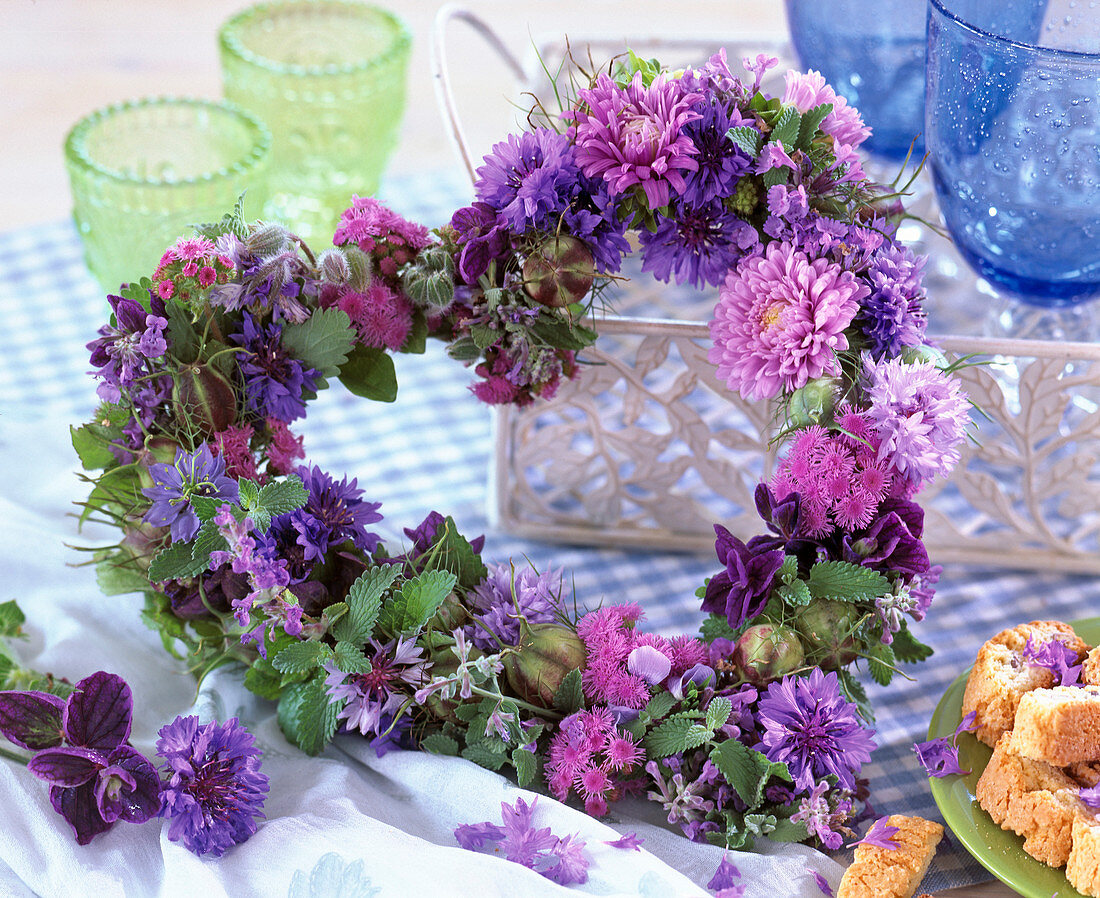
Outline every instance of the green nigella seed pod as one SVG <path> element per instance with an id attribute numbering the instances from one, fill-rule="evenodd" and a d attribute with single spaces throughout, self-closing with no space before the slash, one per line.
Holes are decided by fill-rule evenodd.
<path id="1" fill-rule="evenodd" d="M 457 595 L 453 591 L 445 599 L 427 626 L 429 630 L 450 633 L 464 625 L 469 618 L 469 613 Z"/>
<path id="2" fill-rule="evenodd" d="M 829 599 L 818 599 L 800 610 L 796 620 L 796 626 L 806 644 L 807 653 L 812 661 L 825 670 L 839 669 L 855 660 L 857 656 L 855 650 L 857 643 L 853 633 L 854 628 L 859 619 L 859 610 L 850 603 Z"/>
<path id="3" fill-rule="evenodd" d="M 739 180 L 734 193 L 727 201 L 727 205 L 732 212 L 746 218 L 752 214 L 760 200 L 760 190 L 751 176 L 744 176 Z"/>
<path id="4" fill-rule="evenodd" d="M 744 680 L 754 685 L 760 686 L 786 675 L 803 666 L 805 658 L 803 646 L 798 634 L 789 627 L 770 624 L 760 624 L 748 628 L 737 641 L 732 658 L 734 667 Z"/>
<path id="5" fill-rule="evenodd" d="M 290 232 L 282 225 L 271 223 L 265 224 L 261 223 L 249 234 L 245 241 L 245 247 L 251 254 L 263 257 L 279 254 L 287 248 L 290 238 Z"/>
<path id="6" fill-rule="evenodd" d="M 347 283 L 351 276 L 351 270 L 346 255 L 338 248 L 328 248 L 318 258 L 318 268 L 325 282 L 339 286 Z"/>
<path id="7" fill-rule="evenodd" d="M 790 395 L 787 405 L 787 422 L 790 427 L 801 428 L 820 423 L 832 412 L 838 395 L 840 385 L 838 379 L 830 377 L 814 379 Z"/>
<path id="8" fill-rule="evenodd" d="M 590 290 L 595 278 L 594 258 L 591 251 L 583 241 L 569 235 L 561 235 L 549 239 L 528 256 L 523 267 L 524 288 L 528 295 L 537 302 L 549 307 L 561 308 L 582 300 Z"/>
<path id="9" fill-rule="evenodd" d="M 189 428 L 205 437 L 209 437 L 233 424 L 237 416 L 237 403 L 235 391 L 226 377 L 208 364 L 186 366 L 180 371 L 173 388 L 173 402 L 176 418 L 181 427 Z"/>
<path id="10" fill-rule="evenodd" d="M 347 282 L 352 290 L 360 293 L 364 292 L 369 288 L 372 278 L 372 264 L 370 256 L 354 244 L 343 247 L 343 254 L 347 263 L 349 271 Z"/>
<path id="11" fill-rule="evenodd" d="M 938 368 L 943 369 L 948 367 L 949 363 L 944 353 L 936 347 L 926 344 L 922 344 L 918 347 L 904 347 L 901 352 L 901 358 L 904 363 L 911 364 L 930 362 Z"/>
<path id="12" fill-rule="evenodd" d="M 521 635 L 517 650 L 502 659 L 509 686 L 527 702 L 547 708 L 553 708 L 554 697 L 566 675 L 572 670 L 583 668 L 586 658 L 584 644 L 573 628 L 555 623 L 539 623 L 531 625 L 521 620 Z"/>

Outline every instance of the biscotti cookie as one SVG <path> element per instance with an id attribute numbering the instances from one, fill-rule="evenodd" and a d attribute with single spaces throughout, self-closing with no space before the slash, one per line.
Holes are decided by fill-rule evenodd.
<path id="1" fill-rule="evenodd" d="M 998 742 L 991 758 L 977 784 L 976 796 L 980 805 L 999 826 L 1024 837 L 1024 850 L 1039 861 L 1059 868 L 1066 863 L 1072 846 L 1073 820 L 1086 809 L 1077 796 L 1081 785 L 1064 772 L 1044 762 L 1022 757 L 1012 750 L 1012 734 L 1006 732 Z"/>
<path id="2" fill-rule="evenodd" d="M 1083 813 L 1076 817 L 1073 826 L 1073 845 L 1066 868 L 1066 876 L 1071 885 L 1083 894 L 1100 898 L 1100 823 L 1092 813 Z"/>
<path id="3" fill-rule="evenodd" d="M 893 815 L 886 820 L 887 825 L 899 828 L 891 840 L 898 847 L 892 850 L 869 844 L 857 845 L 852 865 L 845 871 L 836 898 L 911 898 L 925 875 L 943 833 L 943 828 L 940 824 L 917 817 Z"/>
<path id="4" fill-rule="evenodd" d="M 1021 697 L 1015 719 L 1013 730 L 1013 751 L 1020 755 L 1062 767 L 1074 763 L 1100 760 L 1100 686 L 1057 686 L 1052 688 L 1035 690 Z"/>
<path id="5" fill-rule="evenodd" d="M 1083 663 L 1080 677 L 1082 682 L 1088 685 L 1100 685 L 1100 647 L 1094 647 L 1087 655 Z"/>
<path id="6" fill-rule="evenodd" d="M 1077 636 L 1069 625 L 1058 621 L 1033 621 L 1001 632 L 982 645 L 967 682 L 962 707 L 963 716 L 975 711 L 976 737 L 992 748 L 1004 732 L 1012 729 L 1018 704 L 1023 695 L 1035 689 L 1053 686 L 1055 678 L 1049 669 L 1030 665 L 1024 658 L 1024 649 L 1030 636 L 1033 646 L 1057 637 L 1082 657 L 1089 647 Z"/>

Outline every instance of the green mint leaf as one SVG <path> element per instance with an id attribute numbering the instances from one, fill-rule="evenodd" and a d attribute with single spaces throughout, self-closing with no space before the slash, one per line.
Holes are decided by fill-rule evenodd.
<path id="1" fill-rule="evenodd" d="M 751 811 L 762 804 L 765 785 L 774 775 L 790 783 L 791 777 L 786 764 L 772 762 L 761 753 L 752 749 L 733 739 L 727 739 L 710 752 L 710 758 L 730 785 Z"/>
<path id="2" fill-rule="evenodd" d="M 436 732 L 426 736 L 420 741 L 419 746 L 422 750 L 435 754 L 447 756 L 457 756 L 459 752 L 459 747 L 457 742 L 453 739 L 441 733 Z"/>
<path id="3" fill-rule="evenodd" d="M 364 644 L 371 637 L 382 606 L 382 597 L 391 586 L 402 570 L 399 565 L 383 565 L 364 572 L 352 585 L 346 600 L 348 614 L 336 622 L 333 631 L 337 639 L 360 645 Z"/>
<path id="4" fill-rule="evenodd" d="M 362 649 L 346 641 L 338 641 L 333 652 L 333 660 L 337 668 L 344 673 L 366 674 L 372 670 L 372 665 L 365 655 Z"/>
<path id="5" fill-rule="evenodd" d="M 317 676 L 305 682 L 293 684 L 286 689 L 280 699 L 278 713 L 280 725 L 289 739 L 308 755 L 317 755 L 332 738 L 336 731 L 341 703 L 329 701 L 323 677 Z M 288 706 L 284 713 L 284 701 Z"/>
<path id="6" fill-rule="evenodd" d="M 780 578 L 784 584 L 789 584 L 796 580 L 798 576 L 798 560 L 796 556 L 790 555 L 785 555 L 783 563 L 778 573 Z"/>
<path id="7" fill-rule="evenodd" d="M 441 606 L 454 587 L 456 580 L 455 574 L 444 571 L 428 571 L 404 582 L 398 594 L 384 604 L 379 614 L 378 625 L 383 631 L 391 636 L 414 633 L 420 630 Z"/>
<path id="8" fill-rule="evenodd" d="M 711 701 L 707 708 L 706 715 L 706 725 L 712 733 L 717 730 L 726 723 L 733 709 L 732 703 L 730 699 L 724 696 L 715 696 Z"/>
<path id="9" fill-rule="evenodd" d="M 793 822 L 788 818 L 777 818 L 774 827 L 768 834 L 768 838 L 777 842 L 805 842 L 809 837 L 809 833 L 804 822 Z"/>
<path id="10" fill-rule="evenodd" d="M 283 690 L 281 678 L 269 665 L 263 665 L 256 663 L 247 669 L 244 680 L 245 687 L 258 696 L 270 700 L 278 700 Z"/>
<path id="11" fill-rule="evenodd" d="M 84 470 L 99 470 L 107 468 L 115 464 L 117 460 L 109 448 L 110 440 L 104 436 L 106 429 L 99 425 L 86 424 L 78 428 L 70 426 L 72 444 L 79 458 Z"/>
<path id="12" fill-rule="evenodd" d="M 148 577 L 151 582 L 157 582 L 194 577 L 206 570 L 210 556 L 196 560 L 193 556 L 192 544 L 178 540 L 170 545 L 154 558 L 149 568 Z"/>
<path id="13" fill-rule="evenodd" d="M 794 148 L 799 136 L 801 124 L 801 115 L 794 106 L 785 106 L 780 113 L 772 129 L 770 140 L 782 142 L 785 146 Z"/>
<path id="14" fill-rule="evenodd" d="M 726 618 L 716 614 L 712 614 L 703 621 L 701 628 L 701 633 L 703 640 L 709 643 L 718 638 L 722 638 L 734 640 L 737 638 L 737 633 L 734 629 L 730 627 Z"/>
<path id="15" fill-rule="evenodd" d="M 302 323 L 284 326 L 281 341 L 290 354 L 304 365 L 318 370 L 323 378 L 335 377 L 348 360 L 355 338 L 350 318 L 344 311 L 334 308 L 315 310 L 310 317 Z"/>
<path id="16" fill-rule="evenodd" d="M 764 187 L 768 188 L 779 185 L 786 184 L 792 171 L 789 166 L 784 165 L 769 169 L 763 173 L 762 180 Z"/>
<path id="17" fill-rule="evenodd" d="M 101 592 L 106 596 L 119 595 L 144 592 L 150 588 L 149 578 L 137 568 L 129 557 L 119 552 L 98 556 L 96 563 L 96 579 Z"/>
<path id="18" fill-rule="evenodd" d="M 393 360 L 385 350 L 379 347 L 370 347 L 359 344 L 354 347 L 339 372 L 339 379 L 348 390 L 358 396 L 376 401 L 393 402 L 397 398 L 398 387 Z"/>
<path id="19" fill-rule="evenodd" d="M 284 674 L 295 674 L 309 672 L 320 666 L 332 656 L 332 650 L 326 645 L 318 641 L 296 641 L 281 649 L 273 659 L 274 668 Z"/>
<path id="20" fill-rule="evenodd" d="M 256 499 L 257 507 L 263 510 L 272 517 L 288 513 L 304 506 L 308 500 L 309 494 L 299 476 L 292 474 L 281 480 L 272 481 L 260 488 Z"/>
<path id="21" fill-rule="evenodd" d="M 925 660 L 933 654 L 933 649 L 920 641 L 912 635 L 907 626 L 903 625 L 902 629 L 895 633 L 892 645 L 895 657 L 899 661 L 906 663 L 914 663 Z"/>
<path id="22" fill-rule="evenodd" d="M 564 676 L 554 696 L 554 708 L 567 715 L 571 714 L 583 708 L 584 700 L 582 685 L 582 675 L 580 669 L 574 668 Z"/>
<path id="23" fill-rule="evenodd" d="M 481 351 L 470 337 L 461 337 L 450 344 L 447 348 L 447 354 L 453 359 L 464 362 L 478 360 L 481 356 Z"/>
<path id="24" fill-rule="evenodd" d="M 242 240 L 247 237 L 249 232 L 248 225 L 244 217 L 243 206 L 245 192 L 241 193 L 236 202 L 232 211 L 223 215 L 222 219 L 215 223 L 197 224 L 193 226 L 197 234 L 213 239 L 225 234 L 233 234 Z"/>
<path id="25" fill-rule="evenodd" d="M 862 718 L 869 723 L 873 723 L 875 719 L 867 694 L 863 686 L 850 671 L 842 669 L 837 671 L 839 683 L 842 691 L 846 698 L 856 706 Z"/>
<path id="26" fill-rule="evenodd" d="M 0 603 L 0 637 L 16 637 L 21 635 L 21 628 L 25 620 L 25 616 L 14 599 Z"/>
<path id="27" fill-rule="evenodd" d="M 487 577 L 487 569 L 480 556 L 474 552 L 469 542 L 459 531 L 453 518 L 448 516 L 437 534 L 435 544 L 424 554 L 424 560 L 429 562 L 432 569 L 451 571 L 456 577 L 458 586 L 467 590 L 471 589 Z"/>
<path id="28" fill-rule="evenodd" d="M 676 699 L 668 692 L 662 691 L 654 694 L 645 707 L 644 711 L 651 719 L 658 720 L 666 716 L 676 703 Z"/>
<path id="29" fill-rule="evenodd" d="M 225 537 L 221 535 L 216 525 L 212 521 L 205 524 L 197 535 L 192 546 L 192 557 L 196 564 L 202 563 L 205 565 L 204 570 L 209 567 L 211 553 L 217 551 L 227 551 L 229 547 Z"/>
<path id="30" fill-rule="evenodd" d="M 200 521 L 204 523 L 211 522 L 223 505 L 229 505 L 232 509 L 233 503 L 227 499 L 206 497 L 207 496 L 192 496 L 189 501 L 192 508 Z"/>
<path id="31" fill-rule="evenodd" d="M 490 749 L 483 743 L 473 743 L 462 750 L 461 756 L 485 768 L 498 772 L 509 760 L 507 756 L 501 752 Z"/>
<path id="32" fill-rule="evenodd" d="M 763 137 L 758 130 L 750 126 L 745 125 L 732 128 L 727 132 L 727 137 L 754 160 L 759 154 L 763 143 Z"/>
<path id="33" fill-rule="evenodd" d="M 798 136 L 794 143 L 795 148 L 808 151 L 820 127 L 821 123 L 833 109 L 833 104 L 827 103 L 815 107 L 802 114 Z"/>
<path id="34" fill-rule="evenodd" d="M 260 488 L 257 483 L 247 478 L 238 478 L 239 498 L 239 502 L 241 506 L 246 512 L 250 512 L 259 506 L 259 502 Z"/>
<path id="35" fill-rule="evenodd" d="M 647 754 L 652 758 L 663 758 L 704 744 L 710 737 L 711 731 L 699 724 L 691 717 L 684 714 L 678 714 L 669 718 L 649 732 L 645 739 Z"/>
<path id="36" fill-rule="evenodd" d="M 895 669 L 896 661 L 892 646 L 879 642 L 877 642 L 867 647 L 869 673 L 876 683 L 884 686 L 890 683 L 896 671 Z"/>
<path id="37" fill-rule="evenodd" d="M 526 749 L 516 747 L 511 754 L 511 759 L 517 773 L 517 784 L 522 788 L 526 788 L 535 778 L 538 767 L 538 759 L 534 753 Z"/>
<path id="38" fill-rule="evenodd" d="M 825 561 L 814 564 L 809 573 L 808 586 L 814 599 L 832 598 L 850 602 L 872 601 L 877 597 L 887 594 L 890 590 L 890 584 L 882 574 L 872 569 L 841 561 Z"/>
<path id="39" fill-rule="evenodd" d="M 799 580 L 795 580 L 788 584 L 785 584 L 778 589 L 778 593 L 784 603 L 791 606 L 798 607 L 809 605 L 812 600 L 812 595 L 809 587 L 805 581 Z"/>
<path id="40" fill-rule="evenodd" d="M 528 329 L 528 333 L 534 341 L 553 348 L 565 350 L 578 351 L 588 348 L 594 341 L 594 332 L 574 325 L 557 314 L 547 312 L 543 312 L 535 322 Z"/>

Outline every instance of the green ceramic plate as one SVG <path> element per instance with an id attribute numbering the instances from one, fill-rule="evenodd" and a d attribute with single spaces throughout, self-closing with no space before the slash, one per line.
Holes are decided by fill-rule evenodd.
<path id="1" fill-rule="evenodd" d="M 959 740 L 961 767 L 971 771 L 969 775 L 929 779 L 933 797 L 949 827 L 968 852 L 996 877 L 1026 898 L 1049 898 L 1056 893 L 1062 898 L 1075 898 L 1080 895 L 1068 882 L 1062 870 L 1046 866 L 1023 852 L 1023 839 L 995 824 L 975 799 L 976 784 L 993 751 L 970 734 L 963 734 Z M 947 690 L 934 712 L 929 729 L 929 738 L 952 735 L 961 720 L 961 707 L 969 668 Z M 1078 635 L 1091 646 L 1100 643 L 1100 617 L 1072 623 Z"/>

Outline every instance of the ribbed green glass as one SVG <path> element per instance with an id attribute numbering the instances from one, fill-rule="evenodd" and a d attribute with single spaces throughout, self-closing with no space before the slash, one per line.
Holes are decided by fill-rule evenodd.
<path id="1" fill-rule="evenodd" d="M 85 262 L 104 290 L 116 293 L 121 283 L 151 276 L 165 248 L 179 236 L 191 234 L 193 224 L 218 220 L 231 209 L 241 193 L 247 189 L 246 213 L 258 214 L 265 197 L 272 142 L 268 129 L 253 116 L 230 104 L 194 99 L 163 97 L 131 101 L 102 108 L 76 123 L 65 140 L 65 158 L 71 184 L 75 224 L 83 240 Z"/>
<path id="2" fill-rule="evenodd" d="M 270 126 L 274 139 L 271 191 L 263 217 L 282 221 L 308 241 L 321 244 L 330 240 L 341 211 L 348 205 L 352 194 L 367 195 L 376 192 L 383 169 L 396 144 L 405 105 L 406 75 L 411 43 L 409 32 L 401 21 L 388 12 L 364 4 L 339 0 L 293 0 L 255 5 L 229 19 L 220 29 L 219 40 L 225 97 L 252 111 Z"/>

